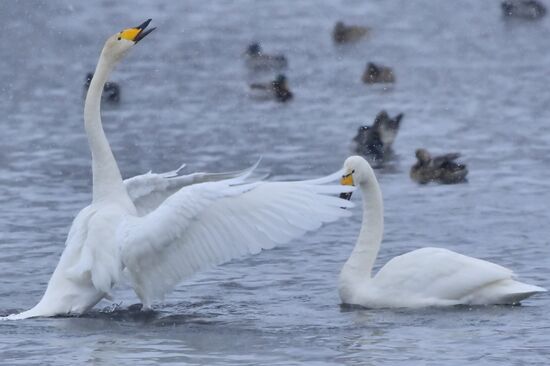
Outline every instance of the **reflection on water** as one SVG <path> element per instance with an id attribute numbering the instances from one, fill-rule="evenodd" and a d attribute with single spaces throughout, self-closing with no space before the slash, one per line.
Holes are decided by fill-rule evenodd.
<path id="1" fill-rule="evenodd" d="M 276 179 L 308 178 L 336 171 L 350 152 L 350 142 L 360 124 L 370 124 L 379 110 L 406 114 L 394 146 L 396 158 L 377 174 L 385 197 L 385 236 L 377 266 L 398 254 L 424 246 L 441 246 L 511 267 L 527 282 L 550 288 L 548 224 L 550 138 L 547 79 L 549 22 L 545 19 L 535 23 L 503 21 L 498 3 L 485 1 L 439 2 L 397 0 L 390 2 L 337 1 L 303 2 L 132 2 L 77 3 L 62 1 L 0 2 L 2 59 L 0 64 L 2 127 L 0 138 L 0 316 L 31 307 L 38 301 L 59 258 L 70 223 L 77 212 L 89 203 L 91 188 L 90 159 L 82 120 L 82 79 L 94 66 L 105 37 L 120 29 L 151 17 L 158 30 L 137 46 L 111 76 L 122 88 L 121 104 L 103 108 L 105 130 L 125 177 L 149 171 L 164 172 L 187 162 L 186 171 L 239 169 L 250 165 L 263 155 L 262 169 Z M 547 364 L 550 325 L 545 310 L 550 303 L 546 295 L 531 298 L 523 306 L 408 310 L 377 310 L 340 308 L 336 287 L 338 271 L 350 252 L 361 222 L 357 208 L 352 218 L 334 224 L 289 245 L 207 271 L 181 285 L 151 312 L 142 313 L 132 306 L 137 300 L 128 285 L 121 285 L 115 294 L 117 308 L 105 300 L 86 316 L 0 323 L 0 364 L 13 365 L 135 364 L 337 364 L 380 365 Z M 267 50 L 284 53 L 290 59 L 287 74 L 295 97 L 291 103 L 258 102 L 248 94 L 248 82 L 270 80 L 274 75 L 249 73 L 240 57 L 247 44 L 258 39 Z M 458 186 L 417 186 L 407 176 L 418 146 L 437 152 L 461 151 L 470 170 L 469 183 Z M 337 19 L 373 27 L 372 37 L 353 45 L 334 46 L 329 34 Z M 359 79 L 368 60 L 393 66 L 397 81 L 391 88 L 364 85 Z"/>

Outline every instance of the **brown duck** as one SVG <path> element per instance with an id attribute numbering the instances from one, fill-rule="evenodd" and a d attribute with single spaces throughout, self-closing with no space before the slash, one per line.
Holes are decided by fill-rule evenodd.
<path id="1" fill-rule="evenodd" d="M 466 177 L 468 171 L 465 165 L 454 161 L 461 155 L 458 153 L 451 153 L 439 156 L 432 157 L 426 149 L 417 149 L 416 152 L 417 162 L 411 167 L 410 174 L 411 179 L 421 184 L 426 184 L 430 182 L 434 182 L 444 184 L 452 184 L 465 182 L 467 181 Z"/>
<path id="2" fill-rule="evenodd" d="M 378 83 L 391 83 L 395 82 L 395 77 L 393 71 L 390 67 L 379 65 L 369 62 L 367 65 L 362 77 L 362 81 L 367 84 Z"/>
<path id="3" fill-rule="evenodd" d="M 350 25 L 345 25 L 342 21 L 338 21 L 335 25 L 332 33 L 333 41 L 336 43 L 344 43 L 353 42 L 357 41 L 366 35 L 367 35 L 370 30 L 369 28 L 364 26 Z"/>

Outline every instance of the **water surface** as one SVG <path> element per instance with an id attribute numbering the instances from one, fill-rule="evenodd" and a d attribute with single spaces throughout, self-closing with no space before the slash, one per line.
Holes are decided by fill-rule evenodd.
<path id="1" fill-rule="evenodd" d="M 0 145 L 0 315 L 28 309 L 38 301 L 59 258 L 72 219 L 91 199 L 90 157 L 83 128 L 83 83 L 86 72 L 92 71 L 106 36 L 151 17 L 158 29 L 133 50 L 111 77 L 122 85 L 122 103 L 104 108 L 103 117 L 107 134 L 124 176 L 171 170 L 185 162 L 188 170 L 220 171 L 246 167 L 263 155 L 262 167 L 276 179 L 304 179 L 335 172 L 350 153 L 350 141 L 360 123 L 370 123 L 381 109 L 406 114 L 395 147 L 397 159 L 378 174 L 385 200 L 385 237 L 377 266 L 394 256 L 424 246 L 440 246 L 511 267 L 524 281 L 550 288 L 549 193 L 550 120 L 548 82 L 550 20 L 528 23 L 502 20 L 498 1 L 377 1 L 177 2 L 130 2 L 0 1 L 0 63 L 2 131 Z M 340 308 L 336 277 L 352 248 L 360 226 L 360 211 L 354 208 L 354 216 L 279 248 L 223 265 L 183 283 L 149 314 L 127 309 L 138 300 L 128 285 L 120 285 L 115 293 L 118 310 L 105 300 L 90 314 L 77 318 L 37 319 L 0 323 L 0 365 L 133 364 L 237 364 L 480 365 L 515 364 L 546 365 L 550 356 L 549 296 L 543 295 L 529 299 L 520 307 L 490 307 L 411 310 L 375 310 Z M 253 75 L 245 69 L 239 55 L 252 40 L 260 40 L 267 51 L 284 52 L 291 62 L 287 75 L 296 99 L 290 103 L 260 102 L 248 96 L 247 81 L 269 80 L 273 74 Z M 418 146 L 440 152 L 461 151 L 470 169 L 469 184 L 453 186 L 418 186 L 409 180 L 408 173 Z M 329 34 L 337 19 L 372 26 L 372 38 L 350 46 L 333 46 Z M 389 89 L 361 84 L 360 78 L 367 60 L 394 66 L 398 83 Z"/>

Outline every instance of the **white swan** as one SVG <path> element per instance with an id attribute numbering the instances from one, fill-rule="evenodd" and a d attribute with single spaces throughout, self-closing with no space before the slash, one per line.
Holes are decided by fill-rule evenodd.
<path id="1" fill-rule="evenodd" d="M 153 30 L 144 31 L 150 20 L 137 27 L 127 29 L 109 38 L 103 49 L 87 95 L 84 111 L 85 127 L 92 155 L 93 185 L 93 202 L 77 215 L 69 232 L 65 249 L 40 302 L 30 310 L 9 316 L 3 319 L 22 319 L 32 317 L 84 313 L 109 294 L 124 269 L 128 271 L 135 291 L 145 308 L 149 308 L 154 299 L 160 298 L 182 280 L 198 271 L 246 254 L 253 254 L 291 240 L 310 230 L 318 229 L 322 223 L 333 221 L 349 214 L 341 207 L 350 207 L 349 202 L 334 196 L 343 188 L 337 184 L 326 184 L 338 179 L 341 172 L 320 179 L 295 182 L 246 182 L 253 168 L 240 173 L 205 174 L 200 173 L 182 177 L 177 176 L 177 171 L 163 174 L 147 174 L 123 181 L 118 167 L 103 130 L 100 115 L 101 94 L 109 73 L 133 45 Z"/>
<path id="2" fill-rule="evenodd" d="M 371 308 L 390 307 L 414 307 L 468 304 L 474 305 L 491 304 L 516 304 L 533 294 L 547 291 L 543 288 L 516 281 L 511 270 L 490 262 L 466 256 L 441 248 L 422 248 L 393 258 L 372 277 L 372 269 L 379 250 L 383 234 L 383 206 L 382 195 L 375 174 L 366 160 L 358 156 L 351 156 L 344 162 L 344 175 L 340 183 L 347 185 L 357 185 L 362 193 L 363 207 L 363 222 L 357 242 L 351 255 L 342 269 L 339 279 L 339 292 L 342 302 Z M 348 198 L 352 195 L 348 193 L 341 196 Z"/>

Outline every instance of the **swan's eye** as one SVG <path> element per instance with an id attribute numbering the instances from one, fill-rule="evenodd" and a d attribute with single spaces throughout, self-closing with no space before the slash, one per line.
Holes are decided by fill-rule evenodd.
<path id="1" fill-rule="evenodd" d="M 355 172 L 355 170 L 352 170 L 351 174 L 354 174 Z"/>
<path id="2" fill-rule="evenodd" d="M 117 39 L 119 42 L 121 39 L 120 35 Z"/>

